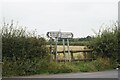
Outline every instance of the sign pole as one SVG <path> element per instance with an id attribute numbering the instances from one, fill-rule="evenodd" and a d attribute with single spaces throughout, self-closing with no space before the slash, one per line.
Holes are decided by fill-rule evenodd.
<path id="1" fill-rule="evenodd" d="M 70 55 L 69 42 L 68 38 L 69 40 L 69 38 L 73 38 L 73 33 L 69 32 L 65 32 L 55 31 L 50 31 L 52 32 L 47 32 L 47 37 L 51 38 L 49 37 L 54 38 L 55 38 L 55 52 L 54 56 L 55 54 L 54 58 L 55 56 L 55 61 L 58 62 L 58 57 L 57 53 L 58 55 L 57 50 L 57 46 L 58 40 L 59 38 L 66 39 L 67 39 L 67 44 L 68 52 L 68 60 L 70 63 Z M 63 46 L 64 51 L 63 54 L 64 52 L 65 63 L 66 61 L 65 48 L 64 49 L 65 45 L 65 41 L 63 41 Z M 52 55 L 52 50 L 51 52 L 51 57 Z"/>
<path id="2" fill-rule="evenodd" d="M 67 42 L 68 52 L 68 60 L 70 63 L 70 53 L 69 44 L 69 40 L 67 38 Z"/>

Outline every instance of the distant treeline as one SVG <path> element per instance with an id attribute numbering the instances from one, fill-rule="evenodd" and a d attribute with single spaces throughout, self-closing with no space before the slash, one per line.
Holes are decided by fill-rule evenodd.
<path id="1" fill-rule="evenodd" d="M 85 41 L 89 41 L 92 37 L 91 36 L 87 36 L 87 37 L 75 38 L 70 38 L 69 40 L 70 42 L 74 42 Z M 62 41 L 62 37 L 61 39 L 58 40 L 61 41 Z M 67 41 L 67 39 L 65 39 L 63 40 Z"/>
<path id="2" fill-rule="evenodd" d="M 77 45 L 82 46 L 87 45 L 92 38 L 91 36 L 86 36 L 88 37 L 76 38 L 70 38 L 68 39 L 70 44 L 71 45 Z M 58 45 L 62 45 L 63 44 L 62 39 L 63 41 L 63 38 L 59 38 L 58 41 Z M 67 39 L 65 38 L 64 37 L 65 43 L 66 45 L 67 43 Z M 54 38 L 52 41 L 52 44 L 55 44 Z M 50 43 L 50 39 L 48 42 L 48 46 Z"/>

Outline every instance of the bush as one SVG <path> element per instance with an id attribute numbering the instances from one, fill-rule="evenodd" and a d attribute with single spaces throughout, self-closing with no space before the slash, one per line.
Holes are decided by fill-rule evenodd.
<path id="1" fill-rule="evenodd" d="M 114 65 L 109 58 L 98 58 L 97 60 L 93 62 L 94 67 L 95 65 L 96 70 L 101 71 L 101 70 L 112 69 L 114 68 Z"/>
<path id="2" fill-rule="evenodd" d="M 49 52 L 47 47 L 46 46 L 46 40 L 43 38 L 39 36 L 35 35 L 34 31 L 33 33 L 28 33 L 25 28 L 15 27 L 13 23 L 12 22 L 9 26 L 9 24 L 5 24 L 2 28 L 2 48 L 3 64 L 4 62 L 3 67 L 3 76 L 18 75 L 29 75 L 35 73 L 38 68 L 40 67 L 36 65 L 36 64 L 46 57 L 47 57 Z"/>
<path id="3" fill-rule="evenodd" d="M 111 59 L 116 60 L 118 55 L 117 51 L 118 47 L 118 45 L 117 41 L 118 43 L 117 32 L 118 31 L 116 25 L 113 29 L 109 29 L 107 28 L 102 31 L 99 32 L 93 39 L 92 41 L 91 39 L 90 45 L 89 43 L 90 47 L 92 47 L 94 50 L 93 54 L 94 52 L 94 56 L 95 55 L 98 57 L 104 57 L 113 58 Z"/>
<path id="4" fill-rule="evenodd" d="M 116 63 L 112 63 L 110 59 L 108 58 L 98 58 L 98 59 L 91 62 L 82 62 L 74 64 L 79 68 L 79 69 L 81 72 L 85 72 L 98 71 L 107 70 L 112 69 L 116 66 L 114 64 Z"/>
<path id="5" fill-rule="evenodd" d="M 117 33 L 118 43 L 118 51 L 117 49 L 118 54 L 118 58 L 117 63 L 120 64 L 120 23 L 118 23 L 118 29 Z"/>

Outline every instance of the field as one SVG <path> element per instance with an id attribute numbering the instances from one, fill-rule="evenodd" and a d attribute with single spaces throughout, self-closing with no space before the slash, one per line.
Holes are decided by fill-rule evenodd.
<path id="1" fill-rule="evenodd" d="M 85 46 L 69 46 L 70 50 L 82 50 L 87 47 Z M 58 51 L 63 51 L 63 47 L 64 46 L 60 45 L 56 48 L 58 48 Z M 65 46 L 65 50 L 68 50 L 67 47 L 68 46 Z"/>
<path id="2" fill-rule="evenodd" d="M 85 50 L 83 49 L 88 47 L 84 46 L 69 46 L 69 49 L 73 51 L 80 50 Z M 84 55 L 83 52 L 76 52 L 78 53 L 73 53 L 74 59 L 84 59 Z M 64 55 L 62 53 L 58 53 L 57 57 L 58 55 L 58 60 L 64 60 Z M 57 51 L 63 51 L 63 45 L 58 45 L 57 47 Z M 65 53 L 66 57 L 66 60 L 68 60 L 68 53 Z M 68 47 L 66 45 L 65 48 L 66 52 L 68 49 Z M 90 54 L 87 54 L 87 58 L 91 57 L 90 56 Z M 48 45 L 47 45 L 48 47 L 50 46 Z M 71 60 L 71 55 L 70 58 Z M 53 56 L 53 58 L 54 58 L 54 57 Z"/>

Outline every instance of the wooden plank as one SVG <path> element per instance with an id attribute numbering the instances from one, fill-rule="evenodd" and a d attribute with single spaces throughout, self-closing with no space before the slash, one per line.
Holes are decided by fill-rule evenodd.
<path id="1" fill-rule="evenodd" d="M 92 49 L 87 49 L 83 50 L 74 50 L 76 51 L 70 50 L 71 54 L 72 53 L 85 52 L 92 52 L 94 50 Z M 64 51 L 57 51 L 59 53 L 64 53 Z M 69 51 L 65 51 L 67 53 Z"/>
<path id="2" fill-rule="evenodd" d="M 71 61 L 88 61 L 97 60 L 92 58 L 91 58 L 88 58 L 84 59 L 75 59 Z"/>

